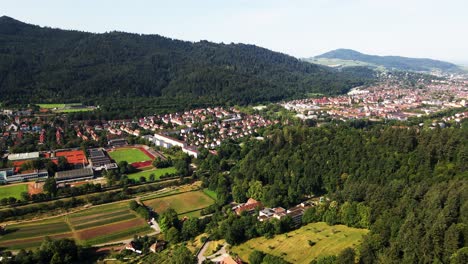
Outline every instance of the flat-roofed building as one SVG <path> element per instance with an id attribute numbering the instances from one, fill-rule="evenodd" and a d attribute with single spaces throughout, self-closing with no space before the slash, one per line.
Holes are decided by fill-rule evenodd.
<path id="1" fill-rule="evenodd" d="M 17 161 L 34 159 L 38 159 L 40 155 L 39 152 L 30 152 L 28 153 L 23 153 L 9 154 L 8 156 L 8 160 L 13 161 Z"/>
<path id="2" fill-rule="evenodd" d="M 94 178 L 94 173 L 92 169 L 90 168 L 84 168 L 82 169 L 78 169 L 65 171 L 57 172 L 55 173 L 55 177 L 56 183 L 62 183 L 71 182 L 82 181 L 92 179 Z"/>
<path id="3" fill-rule="evenodd" d="M 14 168 L 2 168 L 4 169 L 0 169 L 0 183 L 5 183 L 9 180 L 7 180 L 10 175 L 11 177 L 14 173 Z"/>
<path id="4" fill-rule="evenodd" d="M 113 139 L 108 141 L 108 145 L 111 147 L 115 147 L 124 146 L 128 145 L 127 140 L 123 138 L 119 139 Z"/>
<path id="5" fill-rule="evenodd" d="M 95 149 L 89 149 L 88 151 L 89 155 L 88 159 L 93 168 L 96 168 L 104 166 L 112 163 L 111 159 L 109 157 L 102 149 L 97 148 Z"/>
<path id="6" fill-rule="evenodd" d="M 35 170 L 31 171 L 19 174 L 9 175 L 5 174 L 6 182 L 15 182 L 31 180 L 45 179 L 48 178 L 49 175 L 47 170 Z M 3 178 L 4 177 L 0 177 L 1 178 Z"/>

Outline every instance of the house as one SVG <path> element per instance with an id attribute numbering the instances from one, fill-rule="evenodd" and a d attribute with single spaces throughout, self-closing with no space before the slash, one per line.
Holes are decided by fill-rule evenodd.
<path id="1" fill-rule="evenodd" d="M 134 252 L 140 254 L 142 253 L 142 251 L 135 248 L 135 245 L 133 241 L 129 242 L 129 243 L 125 245 L 124 249 L 127 250 L 133 251 Z"/>
<path id="2" fill-rule="evenodd" d="M 260 208 L 260 210 L 263 206 L 262 203 L 252 198 L 249 198 L 247 202 L 243 204 L 236 206 L 234 209 L 234 210 L 238 216 L 239 215 L 243 212 L 245 211 L 246 212 L 249 214 L 253 214 L 255 211 L 255 209 Z"/>
<path id="3" fill-rule="evenodd" d="M 160 251 L 163 250 L 166 244 L 166 243 L 167 242 L 159 240 L 161 241 L 157 241 L 151 245 L 149 249 L 150 249 L 151 252 L 155 253 Z"/>
<path id="4" fill-rule="evenodd" d="M 257 218 L 258 220 L 262 222 L 268 220 L 272 218 L 276 218 L 276 219 L 280 220 L 287 215 L 286 213 L 286 209 L 285 209 L 281 207 L 276 207 L 278 208 L 265 208 L 260 211 L 259 210 L 259 215 Z"/>

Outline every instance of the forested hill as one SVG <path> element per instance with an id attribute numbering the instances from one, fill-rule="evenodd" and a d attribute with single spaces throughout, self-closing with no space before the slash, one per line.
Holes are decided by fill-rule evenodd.
<path id="1" fill-rule="evenodd" d="M 423 71 L 428 72 L 434 70 L 438 70 L 446 72 L 452 72 L 461 71 L 461 69 L 456 65 L 452 63 L 431 59 L 415 58 L 410 58 L 398 56 L 381 56 L 364 54 L 351 49 L 337 49 L 315 57 L 315 58 L 330 59 L 335 59 L 347 61 L 357 61 L 367 63 L 374 66 L 382 66 L 389 69 L 416 71 Z"/>
<path id="2" fill-rule="evenodd" d="M 102 99 L 111 98 L 159 97 L 174 101 L 180 101 L 245 104 L 266 101 L 275 101 L 314 92 L 329 94 L 343 93 L 352 87 L 363 83 L 363 72 L 359 70 L 359 78 L 352 70 L 339 72 L 329 68 L 303 62 L 293 57 L 251 45 L 239 44 L 217 44 L 206 41 L 192 42 L 175 40 L 157 35 L 144 35 L 116 32 L 97 34 L 40 27 L 23 23 L 8 17 L 0 17 L 0 100 L 12 102 L 29 102 L 88 101 L 92 98 Z M 372 78 L 372 72 L 366 71 L 364 77 Z"/>

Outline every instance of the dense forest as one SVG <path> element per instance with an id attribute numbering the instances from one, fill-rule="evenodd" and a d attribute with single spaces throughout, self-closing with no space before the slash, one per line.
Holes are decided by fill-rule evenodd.
<path id="1" fill-rule="evenodd" d="M 218 192 L 218 198 L 243 202 L 249 197 L 257 198 L 267 206 L 282 206 L 286 208 L 306 199 L 306 195 L 326 195 L 332 200 L 331 204 L 306 212 L 302 222 L 325 221 L 330 224 L 342 223 L 349 226 L 369 228 L 371 231 L 357 250 L 360 263 L 462 263 L 467 258 L 468 230 L 468 169 L 468 132 L 465 121 L 464 127 L 428 130 L 408 128 L 393 128 L 389 126 L 373 125 L 358 129 L 349 124 L 339 125 L 329 125 L 317 128 L 297 126 L 281 127 L 265 130 L 265 140 L 253 140 L 245 142 L 240 146 L 236 144 L 222 145 L 218 156 L 208 156 L 201 165 L 201 169 L 209 172 L 200 176 L 206 186 Z M 262 234 L 257 230 L 250 228 L 255 221 L 246 217 L 227 219 L 219 225 L 220 235 L 235 244 Z"/>
<path id="2" fill-rule="evenodd" d="M 40 27 L 20 22 L 8 17 L 0 17 L 0 99 L 6 103 L 75 102 L 104 106 L 104 110 L 112 111 L 112 105 L 118 105 L 120 111 L 135 108 L 173 109 L 182 106 L 191 107 L 195 105 L 232 104 L 246 104 L 258 102 L 273 101 L 300 96 L 309 93 L 339 94 L 373 79 L 374 75 L 372 71 L 364 68 L 338 71 L 322 66 L 307 63 L 290 56 L 272 51 L 252 45 L 238 44 L 217 44 L 206 41 L 192 42 L 175 40 L 157 35 L 144 35 L 116 32 L 97 34 Z M 158 99 L 152 101 L 147 98 Z"/>

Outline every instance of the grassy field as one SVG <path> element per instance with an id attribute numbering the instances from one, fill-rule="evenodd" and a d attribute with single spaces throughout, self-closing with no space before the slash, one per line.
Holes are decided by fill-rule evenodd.
<path id="1" fill-rule="evenodd" d="M 203 192 L 207 195 L 211 197 L 212 199 L 216 200 L 217 198 L 217 193 L 213 191 L 206 188 L 202 190 L 204 191 Z"/>
<path id="2" fill-rule="evenodd" d="M 222 240 L 212 241 L 209 243 L 207 248 L 205 252 L 204 251 L 204 256 L 210 256 L 216 253 L 219 249 L 225 242 L 225 241 L 223 238 Z"/>
<path id="3" fill-rule="evenodd" d="M 40 108 L 49 109 L 60 108 L 64 108 L 65 106 L 65 104 L 37 104 Z"/>
<path id="4" fill-rule="evenodd" d="M 24 192 L 28 192 L 28 184 L 26 183 L 22 184 L 17 184 L 0 186 L 0 199 L 11 197 L 15 197 L 17 199 L 21 199 L 21 193 Z"/>
<path id="5" fill-rule="evenodd" d="M 67 113 L 80 112 L 85 112 L 92 111 L 95 109 L 93 108 L 74 108 L 70 109 L 59 109 L 55 112 L 63 113 Z"/>
<path id="6" fill-rule="evenodd" d="M 136 162 L 147 161 L 152 159 L 147 156 L 147 155 L 140 150 L 136 148 L 121 148 L 123 149 L 119 149 L 109 152 L 110 157 L 116 161 L 117 163 L 121 161 L 126 161 L 130 164 Z"/>
<path id="7" fill-rule="evenodd" d="M 88 111 L 92 111 L 95 109 L 93 108 L 92 108 L 84 106 L 79 108 L 77 107 L 76 106 L 82 106 L 82 104 L 80 103 L 70 103 L 68 104 L 37 104 L 40 108 L 53 110 L 51 109 L 56 109 L 56 112 L 62 113 L 81 112 Z M 72 106 L 74 106 L 76 107 L 74 108 L 68 108 Z"/>
<path id="8" fill-rule="evenodd" d="M 361 241 L 363 236 L 369 231 L 365 229 L 350 228 L 343 225 L 329 226 L 323 222 L 312 223 L 299 229 L 286 234 L 278 235 L 271 239 L 267 239 L 263 237 L 252 239 L 240 245 L 232 247 L 231 251 L 239 255 L 241 259 L 248 260 L 250 253 L 254 250 L 259 250 L 274 255 L 279 256 L 292 263 L 309 263 L 314 259 L 319 257 L 338 254 L 347 247 L 356 247 Z M 309 240 L 317 243 L 312 246 L 309 245 Z"/>
<path id="9" fill-rule="evenodd" d="M 192 217 L 199 217 L 201 209 L 205 208 L 214 203 L 214 200 L 207 195 L 202 191 L 191 191 L 157 198 L 144 201 L 144 204 L 150 207 L 155 211 L 159 213 L 163 212 L 169 208 L 173 208 L 181 217 L 185 216 Z"/>
<path id="10" fill-rule="evenodd" d="M 149 180 L 149 176 L 152 174 L 154 174 L 156 180 L 167 173 L 168 174 L 174 174 L 178 171 L 174 168 L 176 167 L 170 167 L 166 168 L 156 169 L 148 170 L 144 170 L 136 173 L 130 174 L 128 176 L 129 179 L 133 179 L 139 181 L 140 177 L 145 177 L 147 181 Z"/>
<path id="11" fill-rule="evenodd" d="M 128 207 L 128 201 L 97 206 L 64 216 L 57 217 L 45 220 L 21 223 L 7 226 L 7 233 L 0 237 L 0 247 L 5 247 L 9 249 L 19 249 L 36 247 L 40 245 L 45 236 L 60 238 L 65 237 L 74 238 L 79 244 L 86 245 L 91 245 L 97 243 L 103 243 L 132 237 L 136 234 L 146 234 L 153 231 L 147 224 L 145 220 L 140 217 Z"/>

